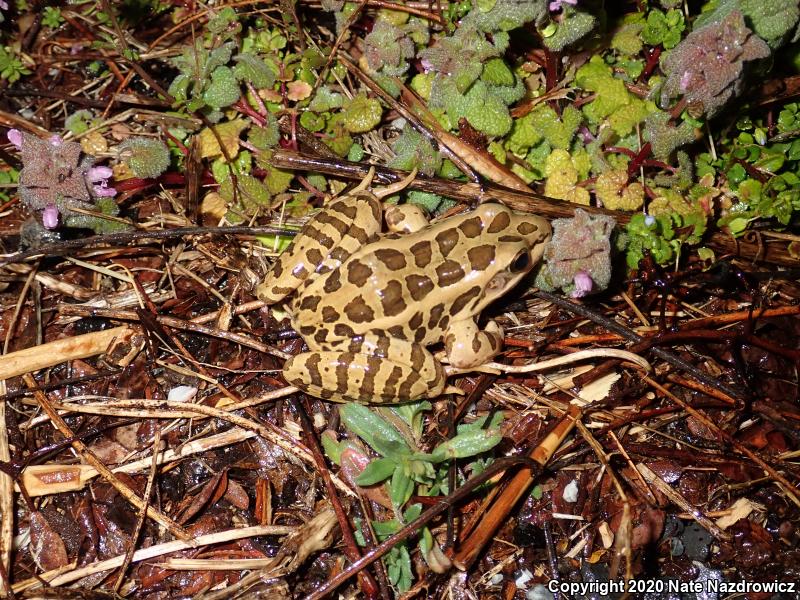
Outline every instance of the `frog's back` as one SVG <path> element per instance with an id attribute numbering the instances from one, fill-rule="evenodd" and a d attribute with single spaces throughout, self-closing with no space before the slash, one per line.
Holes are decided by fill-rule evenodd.
<path id="1" fill-rule="evenodd" d="M 479 313 L 485 290 L 498 268 L 496 259 L 499 245 L 526 244 L 509 217 L 514 213 L 499 205 L 485 205 L 475 211 L 431 225 L 413 234 L 399 236 L 387 235 L 355 252 L 338 268 L 312 282 L 293 306 L 296 323 L 301 334 L 322 345 L 379 330 L 387 332 L 390 336 L 427 345 L 441 340 L 450 323 Z"/>

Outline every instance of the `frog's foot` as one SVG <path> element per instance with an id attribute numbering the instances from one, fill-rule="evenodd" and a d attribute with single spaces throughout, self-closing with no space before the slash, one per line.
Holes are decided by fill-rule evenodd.
<path id="1" fill-rule="evenodd" d="M 400 181 L 382 188 L 377 188 L 371 191 L 377 198 L 382 199 L 397 193 L 406 188 L 416 177 L 418 170 L 414 168 L 409 175 Z"/>
<path id="2" fill-rule="evenodd" d="M 375 403 L 401 403 L 440 396 L 446 390 L 446 374 L 442 365 L 422 345 L 370 333 L 361 340 L 357 339 L 342 344 L 335 349 L 303 353 L 295 356 L 285 363 L 283 373 L 286 381 L 314 396 L 341 402 L 352 401 L 366 404 Z"/>
<path id="3" fill-rule="evenodd" d="M 348 193 L 351 194 L 355 194 L 366 191 L 370 188 L 373 179 L 375 174 L 375 170 L 374 166 L 370 166 L 369 170 L 367 174 L 361 182 Z"/>
<path id="4" fill-rule="evenodd" d="M 413 233 L 419 231 L 429 224 L 428 218 L 424 210 L 420 206 L 413 204 L 405 204 L 401 205 L 391 205 L 386 207 L 384 216 L 388 229 L 393 232 L 404 233 Z"/>
<path id="5" fill-rule="evenodd" d="M 445 336 L 445 353 L 449 363 L 452 367 L 461 369 L 472 370 L 495 357 L 500 351 L 503 339 L 503 330 L 495 321 L 488 321 L 485 330 L 480 330 L 473 319 L 460 320 L 451 324 Z"/>

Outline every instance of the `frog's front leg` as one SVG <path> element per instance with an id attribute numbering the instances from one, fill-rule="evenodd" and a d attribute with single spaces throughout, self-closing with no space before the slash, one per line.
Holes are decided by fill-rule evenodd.
<path id="1" fill-rule="evenodd" d="M 362 338 L 344 341 L 331 348 L 298 354 L 285 362 L 283 373 L 285 380 L 313 396 L 341 402 L 352 401 L 366 404 L 373 403 L 398 403 L 436 397 L 445 392 L 461 392 L 446 385 L 446 376 L 443 366 L 421 345 L 380 334 L 368 334 Z"/>
<path id="2" fill-rule="evenodd" d="M 316 215 L 303 227 L 286 250 L 279 256 L 256 291 L 258 297 L 269 304 L 277 303 L 296 290 L 314 272 L 320 273 L 329 271 L 341 264 L 350 254 L 371 241 L 380 233 L 382 221 L 382 207 L 380 201 L 369 192 L 357 191 L 335 200 Z"/>
<path id="3" fill-rule="evenodd" d="M 480 330 L 473 319 L 465 319 L 451 324 L 447 331 L 444 339 L 445 345 L 445 354 L 449 363 L 454 367 L 467 369 L 481 365 L 493 359 L 501 350 L 503 338 L 503 330 L 495 321 L 489 321 L 484 330 Z"/>

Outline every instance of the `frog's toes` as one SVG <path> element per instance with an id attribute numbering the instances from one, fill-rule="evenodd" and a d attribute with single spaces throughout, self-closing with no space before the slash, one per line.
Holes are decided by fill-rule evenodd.
<path id="1" fill-rule="evenodd" d="M 399 192 L 406 188 L 416 177 L 418 169 L 414 168 L 409 175 L 400 181 L 385 187 L 374 189 L 372 193 L 380 199 L 390 196 Z"/>

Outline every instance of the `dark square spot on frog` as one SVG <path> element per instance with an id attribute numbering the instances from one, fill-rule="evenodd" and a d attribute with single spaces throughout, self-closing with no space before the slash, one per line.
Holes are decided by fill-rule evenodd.
<path id="1" fill-rule="evenodd" d="M 369 237 L 366 231 L 362 228 L 354 224 L 348 229 L 348 235 L 357 241 L 361 244 L 365 244 L 369 241 Z"/>
<path id="2" fill-rule="evenodd" d="M 488 229 L 488 233 L 496 233 L 508 227 L 510 223 L 510 219 L 509 214 L 505 212 L 501 212 L 494 218 Z"/>
<path id="3" fill-rule="evenodd" d="M 321 300 L 321 296 L 316 296 L 312 295 L 310 296 L 305 296 L 302 300 L 299 306 L 300 310 L 306 310 L 315 311 L 317 308 Z"/>
<path id="4" fill-rule="evenodd" d="M 396 325 L 389 328 L 387 332 L 391 337 L 399 339 L 406 339 L 406 333 L 402 325 Z"/>
<path id="5" fill-rule="evenodd" d="M 353 338 L 355 335 L 355 331 L 349 326 L 345 324 L 340 323 L 335 325 L 334 329 L 334 333 L 337 337 L 344 338 Z"/>
<path id="6" fill-rule="evenodd" d="M 402 379 L 404 374 L 403 369 L 397 365 L 393 367 L 391 374 L 387 378 L 384 387 L 384 396 L 393 397 L 397 396 L 396 392 L 398 384 Z"/>
<path id="7" fill-rule="evenodd" d="M 320 264 L 323 260 L 323 256 L 320 250 L 316 248 L 311 248 L 306 253 L 306 257 L 310 263 L 316 266 Z"/>
<path id="8" fill-rule="evenodd" d="M 355 323 L 363 323 L 373 320 L 374 314 L 372 308 L 367 305 L 362 295 L 359 295 L 348 303 L 344 308 L 344 312 L 351 321 Z"/>
<path id="9" fill-rule="evenodd" d="M 512 243 L 521 242 L 524 240 L 520 237 L 515 235 L 503 235 L 505 236 L 501 236 L 497 239 L 501 242 L 506 243 Z"/>
<path id="10" fill-rule="evenodd" d="M 458 230 L 457 232 L 455 228 L 450 228 L 444 230 L 437 234 L 435 238 L 443 257 L 447 257 L 457 243 L 459 238 Z"/>
<path id="11" fill-rule="evenodd" d="M 357 207 L 345 201 L 339 201 L 335 203 L 329 208 L 343 215 L 350 221 L 354 220 L 357 215 Z"/>
<path id="12" fill-rule="evenodd" d="M 373 273 L 372 269 L 368 266 L 362 263 L 357 260 L 353 260 L 348 267 L 348 273 L 347 277 L 349 282 L 354 285 L 362 288 Z"/>
<path id="13" fill-rule="evenodd" d="M 463 268 L 459 263 L 451 260 L 447 260 L 436 267 L 436 271 L 438 278 L 438 285 L 441 287 L 445 287 L 457 283 L 463 279 L 465 275 Z"/>
<path id="14" fill-rule="evenodd" d="M 384 314 L 389 317 L 396 316 L 403 312 L 407 306 L 403 296 L 403 288 L 399 281 L 390 281 L 386 287 L 380 292 L 381 298 L 381 302 Z"/>
<path id="15" fill-rule="evenodd" d="M 327 293 L 332 293 L 340 289 L 342 284 L 341 283 L 340 272 L 341 271 L 337 270 L 330 273 L 324 283 L 323 290 Z"/>
<path id="16" fill-rule="evenodd" d="M 314 339 L 317 343 L 321 344 L 325 343 L 327 337 L 328 329 L 326 328 L 321 328 L 313 335 Z"/>
<path id="17" fill-rule="evenodd" d="M 410 250 L 413 256 L 417 267 L 425 267 L 431 262 L 432 252 L 432 248 L 430 242 L 426 241 L 420 241 L 411 246 Z"/>
<path id="18" fill-rule="evenodd" d="M 492 245 L 481 245 L 468 250 L 467 255 L 473 270 L 485 270 L 495 260 L 495 247 Z"/>
<path id="19" fill-rule="evenodd" d="M 271 269 L 268 273 L 268 276 L 275 278 L 280 278 L 284 270 L 283 266 L 280 260 L 277 260 L 273 265 Z"/>
<path id="20" fill-rule="evenodd" d="M 337 246 L 331 250 L 329 255 L 329 259 L 341 263 L 349 256 L 349 252 L 345 248 L 341 246 Z"/>
<path id="21" fill-rule="evenodd" d="M 405 280 L 407 287 L 412 298 L 416 301 L 420 301 L 426 297 L 433 289 L 434 285 L 431 279 L 427 276 L 415 275 L 410 275 L 405 278 Z"/>
<path id="22" fill-rule="evenodd" d="M 473 339 L 471 344 L 473 352 L 477 354 L 481 349 L 481 342 L 480 337 L 476 335 Z"/>
<path id="23" fill-rule="evenodd" d="M 319 386 L 322 382 L 322 378 L 320 373 L 319 366 L 322 357 L 317 353 L 312 353 L 305 361 L 305 367 L 311 383 Z"/>
<path id="24" fill-rule="evenodd" d="M 422 347 L 417 344 L 413 344 L 411 350 L 411 363 L 412 369 L 416 372 L 421 372 L 425 362 L 425 352 Z"/>
<path id="25" fill-rule="evenodd" d="M 459 296 L 453 303 L 451 309 L 451 314 L 456 315 L 473 299 L 480 295 L 481 289 L 479 286 L 475 286 Z"/>
<path id="26" fill-rule="evenodd" d="M 444 311 L 444 304 L 438 304 L 431 310 L 427 327 L 428 329 L 432 329 L 437 326 L 442 315 Z"/>
<path id="27" fill-rule="evenodd" d="M 331 323 L 336 321 L 340 318 L 340 314 L 331 306 L 325 306 L 322 310 L 322 317 L 324 323 Z"/>
<path id="28" fill-rule="evenodd" d="M 522 222 L 517 226 L 517 230 L 520 234 L 524 235 L 528 235 L 537 231 L 539 227 L 532 223 L 526 222 Z"/>
<path id="29" fill-rule="evenodd" d="M 419 329 L 422 324 L 422 313 L 417 311 L 409 321 L 409 327 L 413 330 Z"/>
<path id="30" fill-rule="evenodd" d="M 389 270 L 396 271 L 406 268 L 406 260 L 404 254 L 398 250 L 390 249 L 379 249 L 374 252 L 377 259 L 384 263 Z"/>
<path id="31" fill-rule="evenodd" d="M 463 233 L 467 238 L 474 238 L 480 235 L 482 230 L 482 221 L 478 216 L 468 219 L 461 223 L 458 227 Z"/>
<path id="32" fill-rule="evenodd" d="M 328 212 L 321 212 L 317 218 L 317 222 L 322 223 L 331 227 L 339 234 L 339 236 L 343 235 L 347 232 L 348 226 L 345 222 L 338 218 L 328 211 Z"/>
<path id="33" fill-rule="evenodd" d="M 299 333 L 303 336 L 309 336 L 313 334 L 316 330 L 317 329 L 313 326 L 301 326 L 299 330 Z"/>
<path id="34" fill-rule="evenodd" d="M 427 333 L 426 329 L 424 327 L 420 327 L 418 328 L 414 328 L 414 338 L 415 342 L 419 343 L 423 341 L 424 340 Z"/>

